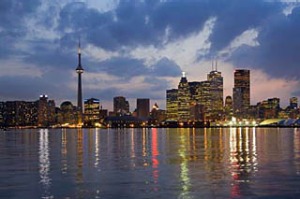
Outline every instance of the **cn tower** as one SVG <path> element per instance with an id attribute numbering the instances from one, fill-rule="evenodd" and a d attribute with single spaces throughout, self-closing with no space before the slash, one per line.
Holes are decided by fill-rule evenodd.
<path id="1" fill-rule="evenodd" d="M 84 71 L 84 70 L 81 65 L 81 53 L 80 42 L 79 40 L 78 49 L 78 65 L 76 69 L 76 71 L 78 75 L 78 97 L 77 95 L 78 99 L 77 104 L 78 111 L 82 114 L 83 111 L 82 106 L 82 86 L 81 75 Z"/>

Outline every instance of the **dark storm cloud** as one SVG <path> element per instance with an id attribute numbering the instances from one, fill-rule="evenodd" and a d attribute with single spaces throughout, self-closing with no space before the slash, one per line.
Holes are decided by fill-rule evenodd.
<path id="1" fill-rule="evenodd" d="M 229 1 L 222 1 L 222 7 L 215 5 L 217 20 L 212 34 L 210 37 L 212 43 L 211 50 L 213 54 L 224 48 L 235 38 L 241 34 L 245 31 L 252 28 L 256 28 L 266 24 L 269 17 L 282 11 L 283 4 L 259 0 L 249 0 L 244 1 L 236 0 Z"/>
<path id="2" fill-rule="evenodd" d="M 212 17 L 216 18 L 215 25 L 207 42 L 211 42 L 210 53 L 204 55 L 204 59 L 210 59 L 239 35 L 250 28 L 256 29 L 259 33 L 257 39 L 260 45 L 255 47 L 245 45 L 236 50 L 232 56 L 227 59 L 239 67 L 256 67 L 266 71 L 271 75 L 295 77 L 300 71 L 298 64 L 300 60 L 299 52 L 300 40 L 300 25 L 299 8 L 294 9 L 291 15 L 287 17 L 281 14 L 284 4 L 260 0 L 173 0 L 161 1 L 157 0 L 131 1 L 121 0 L 112 11 L 103 12 L 89 7 L 84 3 L 72 2 L 64 5 L 58 1 L 20 0 L 0 0 L 0 59 L 17 56 L 23 58 L 25 62 L 42 68 L 45 73 L 43 78 L 14 78 L 15 82 L 9 78 L 1 80 L 1 85 L 13 85 L 16 90 L 25 95 L 17 86 L 24 83 L 28 88 L 33 89 L 37 84 L 37 89 L 42 88 L 51 90 L 57 88 L 59 93 L 63 93 L 67 86 L 57 87 L 56 82 L 62 84 L 73 80 L 68 72 L 77 66 L 77 57 L 75 49 L 80 36 L 83 47 L 90 44 L 108 51 L 116 52 L 120 55 L 100 62 L 89 59 L 84 53 L 82 58 L 84 69 L 90 72 L 106 72 L 110 75 L 121 77 L 121 81 L 141 75 L 146 77 L 145 82 L 150 83 L 152 87 L 147 92 L 154 97 L 168 86 L 168 82 L 160 80 L 159 77 L 175 77 L 180 75 L 181 68 L 170 59 L 163 58 L 151 66 L 146 66 L 145 60 L 132 58 L 127 51 L 138 47 L 142 48 L 152 46 L 159 49 L 170 42 L 185 38 L 201 31 L 205 22 Z M 38 35 L 39 40 L 30 38 L 31 28 L 27 23 L 30 17 L 35 19 L 36 28 L 45 27 L 52 33 L 59 35 L 58 39 L 49 38 Z M 47 10 L 43 13 L 36 12 L 41 3 L 47 4 Z M 122 90 L 117 90 L 113 92 L 104 91 L 114 96 Z M 18 48 L 17 44 L 20 44 L 24 48 Z M 69 75 L 66 79 L 61 74 Z M 92 90 L 88 91 L 92 96 Z M 41 93 L 37 91 L 31 94 Z"/>
<path id="3" fill-rule="evenodd" d="M 59 41 L 38 40 L 34 40 L 36 41 L 31 42 L 31 50 L 27 52 L 26 53 L 24 60 L 25 61 L 29 63 L 32 63 L 36 65 L 40 68 L 46 69 L 47 67 L 61 69 L 61 71 L 65 71 L 65 69 L 75 69 L 78 63 L 77 58 L 76 45 L 74 44 L 73 48 L 73 52 L 71 49 L 67 49 L 64 47 L 60 47 Z"/>
<path id="4" fill-rule="evenodd" d="M 12 0 L 1 0 L 0 3 L 0 42 L 0 59 L 6 58 L 10 55 L 15 54 L 19 55 L 21 53 L 17 48 L 13 45 L 26 34 L 26 29 L 25 18 L 32 14 L 40 4 L 40 0 L 30 0 L 26 1 Z"/>
<path id="5" fill-rule="evenodd" d="M 147 69 L 143 63 L 143 61 L 141 60 L 125 57 L 113 57 L 113 58 L 100 62 L 96 68 L 95 66 L 95 70 L 100 71 L 104 71 L 112 75 L 127 79 L 131 78 L 133 76 L 145 75 L 147 73 Z"/>
<path id="6" fill-rule="evenodd" d="M 272 76 L 280 77 L 299 78 L 300 76 L 300 69 L 299 65 L 300 61 L 299 51 L 300 43 L 300 7 L 295 8 L 291 14 L 287 16 L 280 14 L 274 16 L 265 24 L 260 28 L 260 32 L 257 39 L 259 43 L 259 46 L 253 47 L 243 46 L 236 51 L 230 60 L 236 65 L 241 66 L 248 66 L 261 69 L 266 72 Z"/>
<path id="7" fill-rule="evenodd" d="M 35 77 L 21 76 L 17 77 L 16 81 L 16 77 L 12 77 L 8 76 L 9 77 L 1 77 L 0 80 L 0 84 L 1 96 L 6 96 L 6 98 L 16 99 L 20 100 L 25 99 L 30 99 L 34 98 L 38 99 L 38 96 L 42 94 L 47 94 L 51 93 L 53 98 L 54 94 L 56 94 L 55 97 L 58 97 L 57 93 L 60 91 L 55 83 L 53 83 L 53 80 L 49 81 L 45 81 L 45 79 L 41 77 Z"/>
<path id="8" fill-rule="evenodd" d="M 145 60 L 125 57 L 113 57 L 113 58 L 103 61 L 99 63 L 95 63 L 94 67 L 90 67 L 90 70 L 99 72 L 104 71 L 112 75 L 123 78 L 128 79 L 132 77 L 139 76 L 150 76 L 169 77 L 173 77 L 180 76 L 181 70 L 179 66 L 174 62 L 165 57 L 159 60 L 151 66 L 148 67 L 144 65 Z"/>
<path id="9" fill-rule="evenodd" d="M 28 0 L 24 1 L 16 0 L 1 0 L 0 3 L 0 27 L 5 28 L 15 28 L 19 29 L 27 25 L 22 22 L 24 22 L 24 18 L 35 11 L 42 1 L 38 0 Z"/>
<path id="10" fill-rule="evenodd" d="M 70 3 L 63 8 L 60 14 L 60 21 L 59 30 L 63 32 L 73 30 L 72 34 L 81 35 L 89 42 L 104 49 L 113 51 L 120 50 L 122 46 L 133 47 L 149 45 L 160 46 L 163 41 L 172 41 L 178 38 L 186 36 L 192 33 L 197 32 L 202 28 L 204 23 L 210 16 L 213 8 L 211 4 L 206 1 L 169 1 L 165 2 L 153 1 L 120 1 L 115 10 L 103 13 L 94 9 L 88 8 L 84 3 Z M 166 39 L 165 34 L 168 28 L 169 34 Z"/>

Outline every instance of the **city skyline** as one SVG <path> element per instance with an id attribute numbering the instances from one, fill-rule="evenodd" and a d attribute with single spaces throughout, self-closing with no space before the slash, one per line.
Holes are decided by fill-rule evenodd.
<path id="1" fill-rule="evenodd" d="M 181 72 L 186 71 L 189 81 L 199 81 L 205 79 L 210 70 L 212 58 L 218 60 L 218 69 L 224 77 L 224 98 L 228 95 L 232 96 L 233 80 L 233 71 L 237 68 L 251 69 L 251 105 L 269 98 L 277 97 L 281 99 L 282 107 L 287 106 L 291 96 L 299 97 L 300 73 L 298 64 L 300 60 L 298 50 L 300 42 L 299 14 L 299 3 L 288 2 L 252 1 L 213 1 L 209 3 L 202 1 L 99 1 L 93 0 L 77 2 L 67 0 L 58 2 L 33 0 L 25 3 L 21 1 L 13 0 L 0 3 L 2 20 L 0 24 L 0 65 L 0 101 L 19 100 L 33 101 L 41 94 L 47 94 L 59 104 L 67 100 L 76 105 L 77 93 L 77 74 L 73 71 L 77 64 L 76 54 L 78 38 L 81 38 L 83 60 L 85 72 L 82 78 L 83 84 L 83 99 L 94 97 L 100 99 L 104 108 L 112 110 L 112 99 L 116 96 L 125 96 L 132 106 L 137 98 L 151 98 L 151 105 L 157 102 L 161 108 L 165 109 L 165 90 L 177 87 Z M 251 15 L 255 9 L 255 16 Z"/>

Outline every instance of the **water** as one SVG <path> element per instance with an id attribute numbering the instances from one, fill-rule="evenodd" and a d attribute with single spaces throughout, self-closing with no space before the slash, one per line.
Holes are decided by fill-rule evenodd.
<path id="1" fill-rule="evenodd" d="M 0 132 L 0 198 L 101 198 L 105 199 L 114 198 L 245 198 L 300 198 L 300 129 L 275 129 L 230 128 L 226 129 L 105 129 L 53 129 L 13 130 L 5 132 Z"/>

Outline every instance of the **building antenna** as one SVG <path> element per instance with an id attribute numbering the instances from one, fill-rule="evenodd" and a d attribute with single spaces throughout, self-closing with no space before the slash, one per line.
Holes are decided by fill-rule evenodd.
<path id="1" fill-rule="evenodd" d="M 218 70 L 217 65 L 218 67 L 218 60 L 216 58 L 215 68 L 216 66 L 215 70 L 216 69 L 217 72 Z"/>

